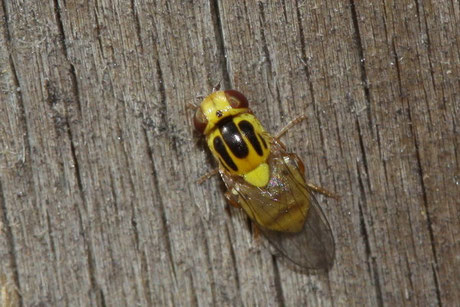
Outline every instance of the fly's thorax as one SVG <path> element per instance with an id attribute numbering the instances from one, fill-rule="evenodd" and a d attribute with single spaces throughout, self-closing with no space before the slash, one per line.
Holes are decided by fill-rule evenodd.
<path id="1" fill-rule="evenodd" d="M 270 143 L 268 139 L 265 130 L 255 116 L 249 113 L 243 113 L 232 117 L 228 117 L 223 119 L 217 123 L 215 128 L 207 136 L 207 142 L 211 151 L 220 164 L 220 166 L 230 173 L 243 176 L 258 168 L 261 164 L 265 163 L 270 153 Z"/>

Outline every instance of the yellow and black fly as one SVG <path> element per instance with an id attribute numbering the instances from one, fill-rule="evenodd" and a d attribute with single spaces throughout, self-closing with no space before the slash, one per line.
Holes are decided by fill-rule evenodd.
<path id="1" fill-rule="evenodd" d="M 311 191 L 316 191 L 332 197 L 332 194 L 321 188 L 306 182 L 304 175 L 305 168 L 299 157 L 292 153 L 288 153 L 279 138 L 285 129 L 275 137 L 266 132 L 249 107 L 248 101 L 243 94 L 235 90 L 214 91 L 203 100 L 195 112 L 194 123 L 196 130 L 205 135 L 208 146 L 212 153 L 219 163 L 219 172 L 227 188 L 225 196 L 230 205 L 243 208 L 246 213 L 257 225 L 273 246 L 294 263 L 306 269 L 329 269 L 333 264 L 335 252 L 334 240 L 329 224 Z"/>

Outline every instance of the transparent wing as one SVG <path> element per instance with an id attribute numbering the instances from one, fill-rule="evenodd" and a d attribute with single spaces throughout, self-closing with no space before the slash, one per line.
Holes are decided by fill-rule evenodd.
<path id="1" fill-rule="evenodd" d="M 311 196 L 311 204 L 303 227 L 301 231 L 294 233 L 289 233 L 274 231 L 261 227 L 262 233 L 277 250 L 287 258 L 296 264 L 307 269 L 323 269 L 327 270 L 331 268 L 334 261 L 335 253 L 335 245 L 331 229 L 321 209 L 318 205 L 314 196 Z"/>
<path id="2" fill-rule="evenodd" d="M 283 149 L 273 152 L 268 161 L 271 171 L 270 183 L 265 188 L 257 188 L 247 183 L 240 176 L 232 176 L 222 173 L 222 177 L 229 190 L 228 195 L 243 208 L 252 220 L 257 223 L 262 232 L 269 242 L 287 258 L 296 264 L 307 269 L 329 269 L 333 263 L 335 251 L 334 241 L 331 229 L 324 215 L 315 198 L 309 190 L 295 160 L 294 155 L 285 153 Z"/>

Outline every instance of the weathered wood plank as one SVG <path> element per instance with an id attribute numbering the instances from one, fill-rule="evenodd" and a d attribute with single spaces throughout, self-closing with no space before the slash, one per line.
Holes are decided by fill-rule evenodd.
<path id="1" fill-rule="evenodd" d="M 455 26 L 460 16 L 458 2 L 415 1 L 382 2 L 296 1 L 271 2 L 267 1 L 58 1 L 39 2 L 2 1 L 0 44 L 0 302 L 15 305 L 256 305 L 450 305 L 460 300 L 460 255 L 459 156 L 459 30 Z M 225 88 L 236 87 L 247 95 L 254 111 L 272 133 L 299 114 L 307 114 L 308 120 L 292 129 L 284 139 L 288 147 L 304 158 L 309 179 L 342 195 L 340 202 L 319 198 L 335 234 L 337 249 L 336 264 L 328 274 L 308 275 L 296 271 L 281 259 L 274 257 L 264 240 L 254 240 L 246 216 L 224 204 L 222 183 L 216 177 L 198 186 L 194 180 L 215 165 L 191 128 L 187 103 L 196 101 L 196 95 L 207 95 L 220 79 Z"/>
<path id="2" fill-rule="evenodd" d="M 35 5 L 25 7 L 20 2 L 2 2 L 2 70 L 5 89 L 2 93 L 2 148 L 5 152 L 2 161 L 2 220 L 5 227 L 8 244 L 2 248 L 2 255 L 9 254 L 11 271 L 6 274 L 9 281 L 13 278 L 20 296 L 19 302 L 28 305 L 41 303 L 66 304 L 89 304 L 90 300 L 88 296 L 90 266 L 87 260 L 87 243 L 79 209 L 82 203 L 82 192 L 78 187 L 78 176 L 75 171 L 74 145 L 68 123 L 73 120 L 69 114 L 75 102 L 70 67 L 65 56 L 54 9 L 51 5 Z M 76 292 L 78 288 L 86 290 L 84 296 Z"/>
<path id="3" fill-rule="evenodd" d="M 376 124 L 381 144 L 387 144 L 382 152 L 387 185 L 395 192 L 396 202 L 389 207 L 388 193 L 384 194 L 388 209 L 385 213 L 392 223 L 387 227 L 395 233 L 390 246 L 395 247 L 393 259 L 387 265 L 393 272 L 386 278 L 394 283 L 394 287 L 387 289 L 388 297 L 396 302 L 405 297 L 420 306 L 429 302 L 446 303 L 459 301 L 457 281 L 460 277 L 458 253 L 460 241 L 459 225 L 458 178 L 459 171 L 458 160 L 458 133 L 455 129 L 459 109 L 458 82 L 459 71 L 458 60 L 458 29 L 445 18 L 458 19 L 458 8 L 447 3 L 423 3 L 400 2 L 389 5 L 358 5 L 357 10 L 370 93 L 375 93 L 375 103 Z M 403 287 L 394 268 L 395 264 L 408 267 L 406 272 L 408 287 Z M 392 293 L 397 289 L 401 289 L 401 295 L 395 297 Z M 389 209 L 395 213 L 394 219 L 388 213 Z M 390 89 L 391 93 L 382 93 Z M 386 78 L 387 73 L 393 76 Z M 382 38 L 378 42 L 375 37 Z"/>

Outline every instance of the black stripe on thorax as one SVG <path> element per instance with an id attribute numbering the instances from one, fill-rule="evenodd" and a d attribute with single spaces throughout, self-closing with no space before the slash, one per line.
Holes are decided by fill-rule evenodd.
<path id="1" fill-rule="evenodd" d="M 267 143 L 266 142 L 261 134 L 257 134 L 262 142 L 263 145 L 265 149 L 269 148 L 267 147 Z"/>
<path id="2" fill-rule="evenodd" d="M 225 143 L 234 155 L 238 158 L 244 158 L 248 156 L 249 150 L 240 132 L 237 127 L 233 121 L 233 117 L 228 117 L 221 120 L 218 124 L 219 129 Z"/>
<path id="3" fill-rule="evenodd" d="M 245 135 L 252 145 L 259 156 L 263 156 L 263 151 L 260 143 L 255 133 L 253 125 L 248 121 L 247 120 L 243 120 L 238 123 L 238 125 L 241 130 Z"/>
<path id="4" fill-rule="evenodd" d="M 230 170 L 227 166 L 223 161 L 222 158 L 219 158 L 219 160 L 221 164 L 225 169 L 226 171 L 230 172 Z"/>
<path id="5" fill-rule="evenodd" d="M 220 136 L 216 136 L 213 141 L 214 148 L 218 153 L 223 160 L 228 166 L 229 167 L 235 171 L 239 170 L 237 166 L 234 162 L 227 151 L 227 150 L 221 137 Z"/>

